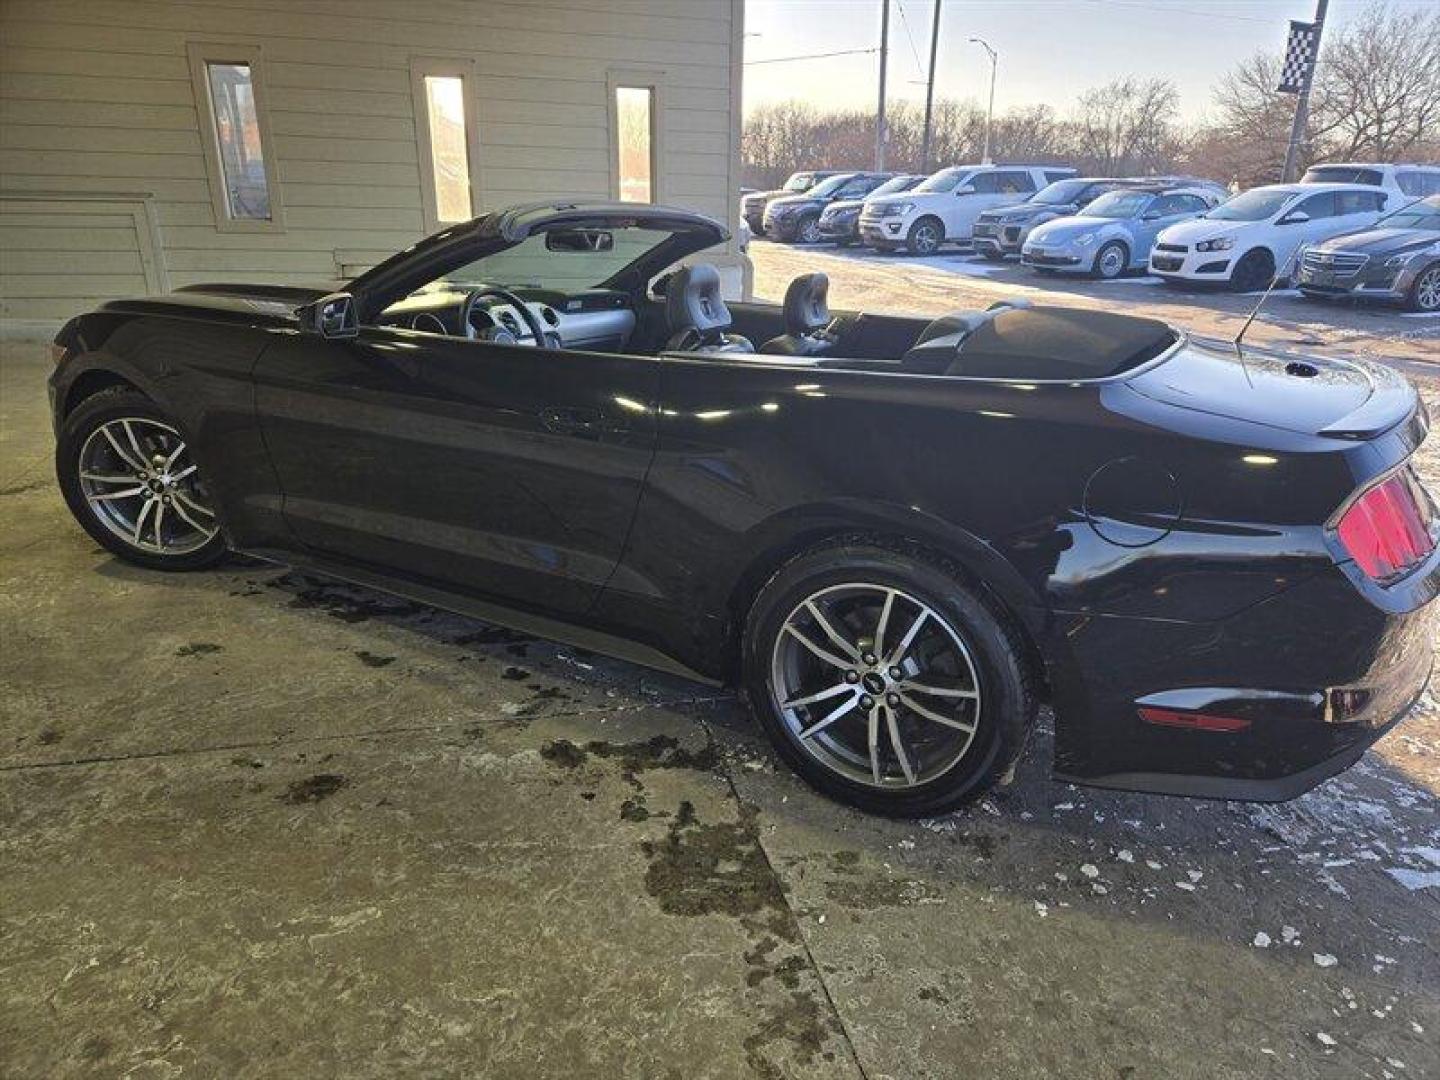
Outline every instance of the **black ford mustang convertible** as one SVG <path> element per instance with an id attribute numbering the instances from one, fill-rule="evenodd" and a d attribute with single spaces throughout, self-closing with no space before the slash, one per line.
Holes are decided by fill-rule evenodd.
<path id="1" fill-rule="evenodd" d="M 61 330 L 52 382 L 59 482 L 79 524 L 115 554 L 156 570 L 205 567 L 235 549 L 712 681 L 740 684 L 781 755 L 815 787 L 871 811 L 919 815 L 949 809 L 1006 776 L 1043 700 L 1055 710 L 1055 772 L 1066 780 L 1147 791 L 1255 800 L 1289 799 L 1349 765 L 1414 702 L 1430 672 L 1440 575 L 1440 518 L 1407 462 L 1428 429 L 1416 392 L 1390 369 L 1197 342 L 1159 321 L 1015 302 L 931 319 L 827 310 L 823 274 L 796 279 L 782 306 L 723 303 L 714 266 L 678 263 L 726 239 L 715 221 L 663 206 L 546 204 L 495 213 L 430 237 L 327 295 L 315 290 L 217 285 L 104 305 Z"/>

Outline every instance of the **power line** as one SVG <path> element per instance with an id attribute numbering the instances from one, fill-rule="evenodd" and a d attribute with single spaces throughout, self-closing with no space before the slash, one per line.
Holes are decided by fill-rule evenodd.
<path id="1" fill-rule="evenodd" d="M 923 74 L 924 66 L 921 61 L 905 12 L 903 0 L 897 0 L 897 7 L 899 11 L 902 26 L 905 32 L 916 66 L 917 74 Z"/>
<path id="2" fill-rule="evenodd" d="M 880 50 L 876 47 L 843 50 L 829 52 L 763 59 L 743 62 L 745 66 L 811 60 L 843 56 L 865 54 L 874 54 Z"/>

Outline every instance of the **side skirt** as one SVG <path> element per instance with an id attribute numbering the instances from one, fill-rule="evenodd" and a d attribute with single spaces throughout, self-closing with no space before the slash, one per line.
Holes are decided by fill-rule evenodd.
<path id="1" fill-rule="evenodd" d="M 296 553 L 249 549 L 240 553 L 274 564 L 335 579 L 462 615 L 479 619 L 541 638 L 602 654 L 717 688 L 724 685 L 721 681 L 704 675 L 653 647 L 604 631 L 512 608 L 499 603 L 454 593 L 444 589 L 392 577 L 366 568 Z"/>

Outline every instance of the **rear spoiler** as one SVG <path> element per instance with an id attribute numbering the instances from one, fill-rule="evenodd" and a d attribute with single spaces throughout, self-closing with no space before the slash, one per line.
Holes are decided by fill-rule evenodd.
<path id="1" fill-rule="evenodd" d="M 1386 366 L 1360 361 L 1349 361 L 1353 366 L 1361 370 L 1370 381 L 1372 392 L 1361 406 L 1320 430 L 1319 435 L 1338 439 L 1367 440 L 1388 431 L 1415 416 L 1419 425 L 1417 440 L 1423 439 L 1429 427 L 1428 413 L 1417 391 L 1400 373 Z"/>

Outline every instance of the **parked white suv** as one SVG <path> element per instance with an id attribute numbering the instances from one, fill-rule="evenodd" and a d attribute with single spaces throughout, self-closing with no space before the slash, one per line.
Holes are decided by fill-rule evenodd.
<path id="1" fill-rule="evenodd" d="M 1440 193 L 1440 165 L 1347 163 L 1322 163 L 1311 166 L 1301 178 L 1302 183 L 1344 183 L 1370 185 L 1382 188 L 1403 197 L 1398 201 L 1392 198 L 1387 208 L 1392 211 L 1411 201 Z"/>
<path id="2" fill-rule="evenodd" d="M 910 191 L 866 199 L 859 220 L 860 242 L 881 250 L 892 250 L 904 246 L 914 255 L 931 255 L 945 242 L 970 241 L 975 220 L 983 210 L 1023 202 L 1036 192 L 1054 181 L 1075 176 L 1078 170 L 1066 167 L 1030 165 L 960 165 L 936 172 Z"/>
<path id="3" fill-rule="evenodd" d="M 1265 288 L 1275 276 L 1289 277 L 1292 258 L 1299 246 L 1371 225 L 1385 207 L 1386 193 L 1372 185 L 1301 183 L 1258 187 L 1237 195 L 1197 218 L 1161 230 L 1151 251 L 1150 271 L 1168 282 L 1219 283 L 1243 292 Z"/>

